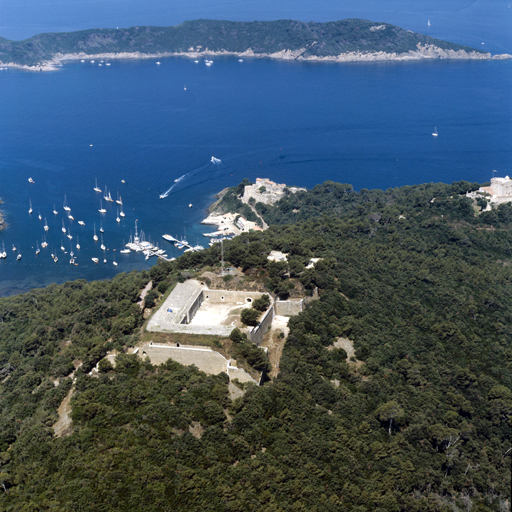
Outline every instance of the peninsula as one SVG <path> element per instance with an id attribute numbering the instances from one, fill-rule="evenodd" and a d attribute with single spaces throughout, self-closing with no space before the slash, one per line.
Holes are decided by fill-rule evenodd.
<path id="1" fill-rule="evenodd" d="M 172 56 L 185 56 L 193 58 L 216 55 L 233 55 L 241 57 L 262 57 L 295 60 L 344 62 L 357 61 L 443 59 L 478 59 L 507 58 L 511 56 L 494 56 L 482 50 L 443 41 L 389 24 L 358 19 L 348 19 L 323 23 L 311 22 L 307 23 L 291 20 L 240 22 L 209 20 L 188 21 L 174 27 L 159 27 L 143 26 L 113 29 L 93 29 L 73 32 L 40 34 L 21 41 L 11 41 L 0 37 L 0 65 L 35 70 L 53 70 L 63 61 L 90 58 L 142 58 Z"/>

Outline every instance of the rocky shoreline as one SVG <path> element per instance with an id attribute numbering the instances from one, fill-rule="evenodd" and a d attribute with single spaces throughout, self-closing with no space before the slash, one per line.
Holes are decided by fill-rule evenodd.
<path id="1" fill-rule="evenodd" d="M 508 54 L 492 55 L 490 53 L 470 52 L 463 50 L 444 50 L 434 45 L 422 45 L 418 43 L 416 50 L 403 53 L 369 52 L 350 52 L 337 55 L 320 57 L 316 56 L 305 55 L 306 48 L 298 50 L 285 50 L 274 53 L 256 53 L 250 48 L 243 52 L 215 51 L 204 50 L 200 51 L 149 53 L 133 52 L 86 54 L 87 53 L 56 54 L 52 59 L 33 66 L 0 62 L 0 66 L 35 71 L 55 71 L 67 61 L 85 60 L 150 59 L 176 56 L 194 59 L 218 56 L 232 56 L 240 58 L 248 57 L 253 58 L 268 58 L 282 60 L 292 60 L 312 62 L 333 62 L 337 63 L 358 62 L 403 61 L 437 60 L 499 60 L 512 59 L 512 55 Z"/>

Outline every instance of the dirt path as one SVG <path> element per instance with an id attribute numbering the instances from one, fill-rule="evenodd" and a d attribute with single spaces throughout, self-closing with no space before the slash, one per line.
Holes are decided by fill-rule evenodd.
<path id="1" fill-rule="evenodd" d="M 289 317 L 280 316 L 276 316 L 273 321 L 270 333 L 265 336 L 261 346 L 268 349 L 268 355 L 269 361 L 272 366 L 270 376 L 272 379 L 276 378 L 279 373 L 279 365 L 282 354 L 289 331 L 288 324 Z M 278 337 L 283 333 L 285 337 Z"/>
<path id="2" fill-rule="evenodd" d="M 256 210 L 255 207 L 254 207 L 248 203 L 246 203 L 252 210 L 256 215 L 262 222 L 263 226 L 262 226 L 264 230 L 268 230 L 268 226 L 264 220 L 261 216 Z"/>

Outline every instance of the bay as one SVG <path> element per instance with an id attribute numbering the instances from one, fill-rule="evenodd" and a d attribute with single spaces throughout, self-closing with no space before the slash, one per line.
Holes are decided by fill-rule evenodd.
<path id="1" fill-rule="evenodd" d="M 204 233 L 212 229 L 199 224 L 215 193 L 246 178 L 267 177 L 276 181 L 310 188 L 326 180 L 350 183 L 357 188 L 385 188 L 427 182 L 488 181 L 492 176 L 510 174 L 512 130 L 512 66 L 510 61 L 449 61 L 339 64 L 290 62 L 216 57 L 211 67 L 182 58 L 136 61 L 112 61 L 110 66 L 79 62 L 67 63 L 58 72 L 36 73 L 14 70 L 0 71 L 0 196 L 8 228 L 0 233 L 9 257 L 0 261 L 0 296 L 74 279 L 105 279 L 121 271 L 149 268 L 155 260 L 146 261 L 141 254 L 118 254 L 136 225 L 167 249 L 171 257 L 181 253 L 160 238 L 166 232 L 205 245 Z M 93 191 L 95 177 L 103 190 L 106 184 L 114 197 L 118 191 L 122 195 L 126 216 L 120 224 L 115 221 L 117 204 L 107 204 L 104 217 L 98 212 L 100 195 Z M 68 254 L 72 245 L 61 231 L 63 217 L 73 236 L 73 249 L 78 235 L 81 249 L 76 251 L 78 267 L 69 265 L 69 255 L 59 250 L 62 242 Z M 100 263 L 104 255 L 92 238 L 94 222 L 99 232 L 100 221 L 104 225 L 107 264 Z M 36 241 L 41 245 L 45 216 L 50 228 L 46 235 L 50 246 L 35 256 Z M 70 223 L 62 207 L 65 194 L 75 220 Z M 16 263 L 13 243 L 24 257 Z M 60 259 L 56 264 L 49 258 L 53 248 Z M 212 155 L 222 160 L 218 166 L 210 162 Z M 174 187 L 164 200 L 158 197 L 170 188 Z M 35 213 L 27 214 L 30 199 Z M 437 139 L 431 136 L 435 126 L 439 132 Z M 54 202 L 59 214 L 52 214 Z M 97 266 L 91 258 L 101 258 Z"/>

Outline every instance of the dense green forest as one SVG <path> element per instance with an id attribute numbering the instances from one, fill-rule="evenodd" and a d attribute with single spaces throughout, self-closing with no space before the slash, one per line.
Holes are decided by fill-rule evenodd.
<path id="1" fill-rule="evenodd" d="M 303 57 L 318 57 L 333 56 L 349 52 L 370 52 L 403 53 L 417 50 L 417 45 L 433 45 L 444 50 L 463 50 L 484 55 L 482 50 L 443 41 L 424 35 L 415 33 L 390 24 L 357 19 L 348 19 L 324 23 L 311 22 L 307 23 L 289 20 L 240 22 L 213 20 L 200 20 L 188 21 L 173 27 L 151 27 L 147 26 L 113 29 L 93 29 L 74 32 L 41 34 L 22 41 L 10 41 L 0 37 L 0 62 L 33 65 L 48 61 L 58 54 L 83 53 L 90 56 L 105 53 L 140 52 L 146 54 L 173 52 L 187 52 L 191 49 L 241 53 L 251 49 L 255 54 L 269 54 L 288 50 L 303 51 Z"/>
<path id="2" fill-rule="evenodd" d="M 250 386 L 243 397 L 230 401 L 225 374 L 211 377 L 173 362 L 157 366 L 122 352 L 137 343 L 144 321 L 137 301 L 144 284 L 153 280 L 152 302 L 173 283 L 207 267 L 219 267 L 220 248 L 185 254 L 173 263 L 158 263 L 149 272 L 122 274 L 107 282 L 77 281 L 0 300 L 0 509 L 11 511 L 48 510 L 120 510 L 419 511 L 510 511 L 512 394 L 512 207 L 509 203 L 486 213 L 463 194 L 479 185 L 463 182 L 355 192 L 351 186 L 327 182 L 308 191 L 286 196 L 273 207 L 255 205 L 271 228 L 239 236 L 224 245 L 224 259 L 244 270 L 247 280 L 262 279 L 269 292 L 285 297 L 294 287 L 319 288 L 320 298 L 292 319 L 277 378 L 260 387 Z M 72 385 L 71 373 L 82 362 L 73 375 L 72 433 L 58 439 L 53 432 L 57 408 Z M 99 378 L 87 374 L 111 347 L 120 351 L 115 369 L 103 364 Z M 347 360 L 347 352 L 332 345 L 341 336 L 354 342 L 355 356 Z M 272 249 L 288 253 L 288 263 L 270 262 L 266 257 Z M 312 256 L 322 258 L 311 270 L 304 267 Z"/>

